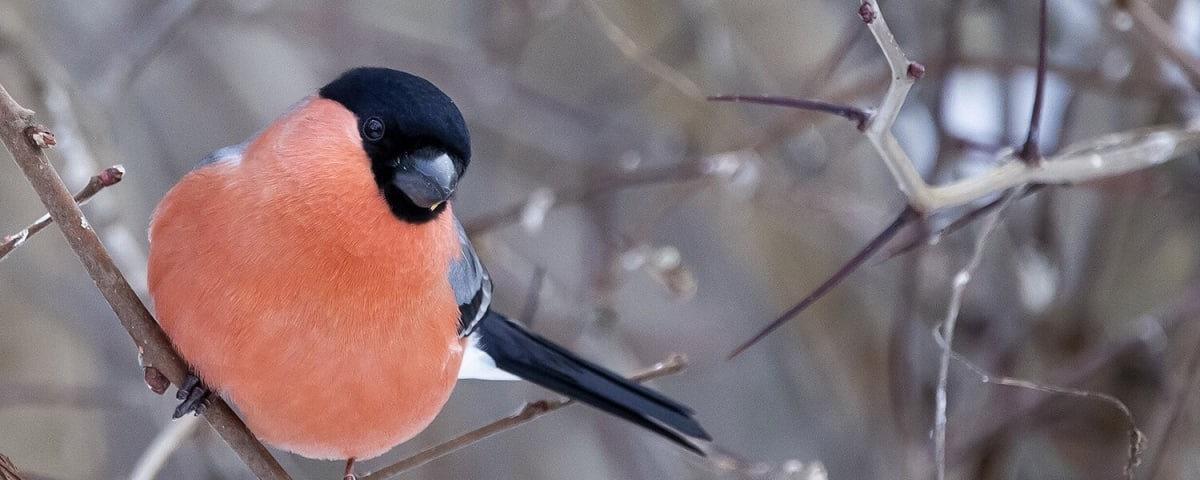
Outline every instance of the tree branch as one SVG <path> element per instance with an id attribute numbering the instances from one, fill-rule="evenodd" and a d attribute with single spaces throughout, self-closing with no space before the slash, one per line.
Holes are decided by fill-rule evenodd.
<path id="1" fill-rule="evenodd" d="M 1124 402 L 1110 394 L 1060 386 L 1041 384 L 1026 380 L 1010 377 L 993 375 L 984 370 L 950 348 L 945 339 L 935 331 L 934 337 L 945 352 L 974 373 L 984 383 L 1026 389 L 1046 393 L 1069 396 L 1099 401 L 1108 404 L 1118 411 L 1126 422 L 1129 433 L 1128 455 L 1124 471 L 1124 477 L 1128 480 L 1133 480 L 1135 476 L 1135 469 L 1140 464 L 1145 437 L 1137 426 L 1132 412 Z M 939 468 L 944 468 L 944 464 L 940 464 Z M 939 478 L 943 471 L 939 470 Z"/>
<path id="2" fill-rule="evenodd" d="M 35 140 L 37 131 L 45 131 L 33 123 L 33 112 L 22 107 L 0 85 L 0 137 L 46 207 L 51 218 L 56 222 L 83 265 L 137 346 L 144 363 L 157 369 L 176 385 L 181 384 L 187 372 L 184 362 L 173 349 L 167 337 L 121 273 L 45 155 L 43 149 Z M 287 474 L 224 401 L 214 397 L 205 414 L 206 419 L 260 479 L 288 479 Z"/>
<path id="3" fill-rule="evenodd" d="M 785 107 L 827 113 L 843 117 L 854 122 L 859 130 L 864 130 L 866 124 L 870 118 L 870 113 L 863 109 L 847 105 L 840 105 L 820 100 L 792 97 L 738 95 L 707 96 L 708 101 L 721 101 L 737 103 L 750 103 Z"/>
<path id="4" fill-rule="evenodd" d="M 1047 54 L 1048 40 L 1047 36 L 1048 24 L 1047 0 L 1041 0 L 1039 12 L 1039 27 L 1038 56 L 1036 74 L 1034 101 L 1026 140 L 1018 156 L 1021 160 L 1030 165 L 1035 165 L 1041 161 L 1041 154 L 1038 141 L 1043 108 L 1047 69 Z"/>
<path id="5" fill-rule="evenodd" d="M 878 110 L 871 115 L 842 105 L 805 99 L 781 97 L 755 97 L 730 95 L 711 98 L 718 100 L 742 100 L 773 105 L 782 105 L 837 114 L 860 122 L 859 128 L 873 145 L 907 199 L 909 208 L 918 215 L 927 216 L 941 209 L 962 205 L 1002 192 L 1033 185 L 1078 183 L 1122 174 L 1154 166 L 1190 152 L 1200 150 L 1200 120 L 1182 127 L 1164 126 L 1133 130 L 1097 137 L 1068 147 L 1055 156 L 1039 162 L 1025 162 L 1021 153 L 1006 148 L 996 153 L 995 166 L 981 174 L 939 186 L 931 186 L 924 181 L 914 164 L 891 131 L 913 83 L 925 74 L 925 66 L 909 60 L 897 43 L 880 11 L 876 0 L 862 0 L 857 15 L 867 26 L 887 60 L 891 75 L 889 86 Z M 896 234 L 901 225 L 894 222 L 814 292 L 734 351 L 728 358 L 734 357 L 797 314 L 852 272 Z M 1044 31 L 1040 43 L 1038 97 L 1042 95 L 1046 67 Z M 1035 146 L 1031 152 L 1041 156 L 1036 150 L 1036 139 L 1040 121 L 1040 113 L 1031 118 L 1030 136 Z M 999 205 L 993 202 L 963 216 L 967 222 Z M 1035 99 L 1034 112 L 1041 111 L 1041 99 Z M 1042 10 L 1041 29 L 1045 30 L 1046 14 Z M 900 253 L 916 247 L 910 244 L 900 248 Z"/>
<path id="6" fill-rule="evenodd" d="M 633 39 L 604 13 L 603 9 L 593 0 L 582 0 L 584 6 L 612 44 L 618 48 L 624 56 L 636 64 L 641 69 L 663 81 L 685 96 L 695 99 L 704 99 L 702 89 L 693 81 L 685 75 L 654 57 L 637 45 Z"/>
<path id="7" fill-rule="evenodd" d="M 682 162 L 677 164 L 663 167 L 648 168 L 594 180 L 582 187 L 569 187 L 556 190 L 548 194 L 553 203 L 547 209 L 579 203 L 609 192 L 641 186 L 669 182 L 683 182 L 702 177 L 711 173 L 698 168 L 696 162 Z M 520 218 L 528 202 L 506 207 L 498 213 L 465 222 L 465 229 L 472 234 L 480 234 L 513 222 Z"/>
<path id="8" fill-rule="evenodd" d="M 971 256 L 967 264 L 959 270 L 952 280 L 952 289 L 949 303 L 943 322 L 934 332 L 942 341 L 943 349 L 940 361 L 935 401 L 934 426 L 934 449 L 938 480 L 945 480 L 946 459 L 947 393 L 948 373 L 954 334 L 963 296 L 974 271 L 981 262 L 986 241 L 998 223 L 1000 215 L 1013 199 L 1019 197 L 1020 193 L 1016 191 L 1007 192 L 998 207 L 987 216 L 974 243 Z"/>
<path id="9" fill-rule="evenodd" d="M 995 166 L 980 174 L 943 185 L 932 186 L 927 184 L 891 130 L 913 84 L 926 71 L 923 66 L 909 60 L 894 38 L 875 0 L 863 0 L 857 13 L 872 34 L 887 60 L 891 74 L 889 86 L 876 112 L 867 122 L 864 133 L 876 150 L 913 208 L 923 214 L 968 203 L 1012 188 L 1029 184 L 1072 184 L 1114 176 L 1154 166 L 1200 149 L 1200 121 L 1183 126 L 1161 126 L 1107 135 L 1085 141 L 1034 165 L 1024 163 L 1017 152 L 1007 149 L 996 154 Z"/>
<path id="10" fill-rule="evenodd" d="M 1168 58 L 1181 69 L 1193 87 L 1200 91 L 1200 59 L 1188 51 L 1180 41 L 1172 26 L 1154 12 L 1151 6 L 1144 0 L 1119 0 L 1117 6 L 1127 12 L 1133 20 L 1135 25 L 1147 35 L 1151 44 L 1159 54 Z"/>
<path id="11" fill-rule="evenodd" d="M 832 275 L 806 296 L 749 339 L 738 346 L 727 356 L 727 360 L 734 358 L 794 317 L 798 315 L 826 294 L 873 256 L 873 254 L 884 246 L 910 222 L 917 218 L 916 212 L 907 206 L 897 216 L 895 220 L 874 237 Z"/>
<path id="12" fill-rule="evenodd" d="M 86 205 L 91 198 L 105 188 L 120 182 L 125 171 L 123 166 L 117 165 L 106 169 L 91 178 L 85 187 L 75 194 L 74 199 L 77 204 L 81 206 Z M 53 221 L 49 215 L 44 215 L 22 230 L 7 236 L 0 243 L 0 260 L 2 260 L 10 253 L 20 246 L 31 237 L 41 231 Z"/>
<path id="13" fill-rule="evenodd" d="M 0 480 L 23 480 L 15 466 L 7 456 L 0 454 Z"/>
<path id="14" fill-rule="evenodd" d="M 500 419 L 447 441 L 424 450 L 393 464 L 361 477 L 360 480 L 383 480 L 390 479 L 457 451 L 496 434 L 522 425 L 573 403 L 570 399 L 532 401 L 524 405 L 517 413 Z M 681 372 L 687 365 L 687 358 L 679 354 L 672 354 L 665 360 L 649 368 L 630 375 L 630 379 L 639 383 Z"/>

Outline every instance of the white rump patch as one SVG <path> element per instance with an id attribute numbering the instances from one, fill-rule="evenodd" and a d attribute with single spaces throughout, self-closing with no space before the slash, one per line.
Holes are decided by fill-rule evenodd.
<path id="1" fill-rule="evenodd" d="M 521 379 L 496 367 L 495 361 L 485 352 L 478 347 L 480 339 L 479 332 L 474 332 L 468 338 L 468 344 L 461 363 L 458 379 L 472 379 L 506 381 L 520 380 Z"/>

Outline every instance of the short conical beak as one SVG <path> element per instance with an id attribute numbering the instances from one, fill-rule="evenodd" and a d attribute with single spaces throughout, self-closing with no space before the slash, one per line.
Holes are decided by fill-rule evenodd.
<path id="1" fill-rule="evenodd" d="M 431 158 L 418 156 L 412 157 L 401 163 L 392 180 L 393 184 L 408 196 L 411 201 L 418 206 L 432 210 L 437 208 L 451 197 L 455 190 L 458 179 L 458 175 L 453 162 L 447 154 L 441 153 Z"/>

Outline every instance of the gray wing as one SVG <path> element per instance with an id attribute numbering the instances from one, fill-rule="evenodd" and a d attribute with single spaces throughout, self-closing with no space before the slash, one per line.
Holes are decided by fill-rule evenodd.
<path id="1" fill-rule="evenodd" d="M 232 161 L 236 162 L 240 161 L 241 157 L 249 143 L 248 141 L 242 143 L 221 148 L 212 152 L 205 157 L 194 167 L 198 169 L 215 163 Z"/>
<path id="2" fill-rule="evenodd" d="M 454 221 L 462 254 L 450 265 L 449 280 L 452 287 L 460 310 L 459 331 L 460 337 L 466 337 L 472 333 L 490 306 L 492 290 L 492 284 L 489 274 L 480 261 L 461 223 L 455 217 Z"/>

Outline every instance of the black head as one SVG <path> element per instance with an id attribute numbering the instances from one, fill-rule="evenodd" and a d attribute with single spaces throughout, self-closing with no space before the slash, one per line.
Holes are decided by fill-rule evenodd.
<path id="1" fill-rule="evenodd" d="M 348 71 L 318 91 L 321 97 L 339 102 L 356 116 L 363 147 L 370 159 L 375 180 L 391 210 L 398 218 L 413 223 L 423 223 L 434 218 L 444 210 L 470 160 L 469 134 L 460 111 L 448 96 L 427 80 L 411 74 L 387 68 L 359 67 Z"/>

